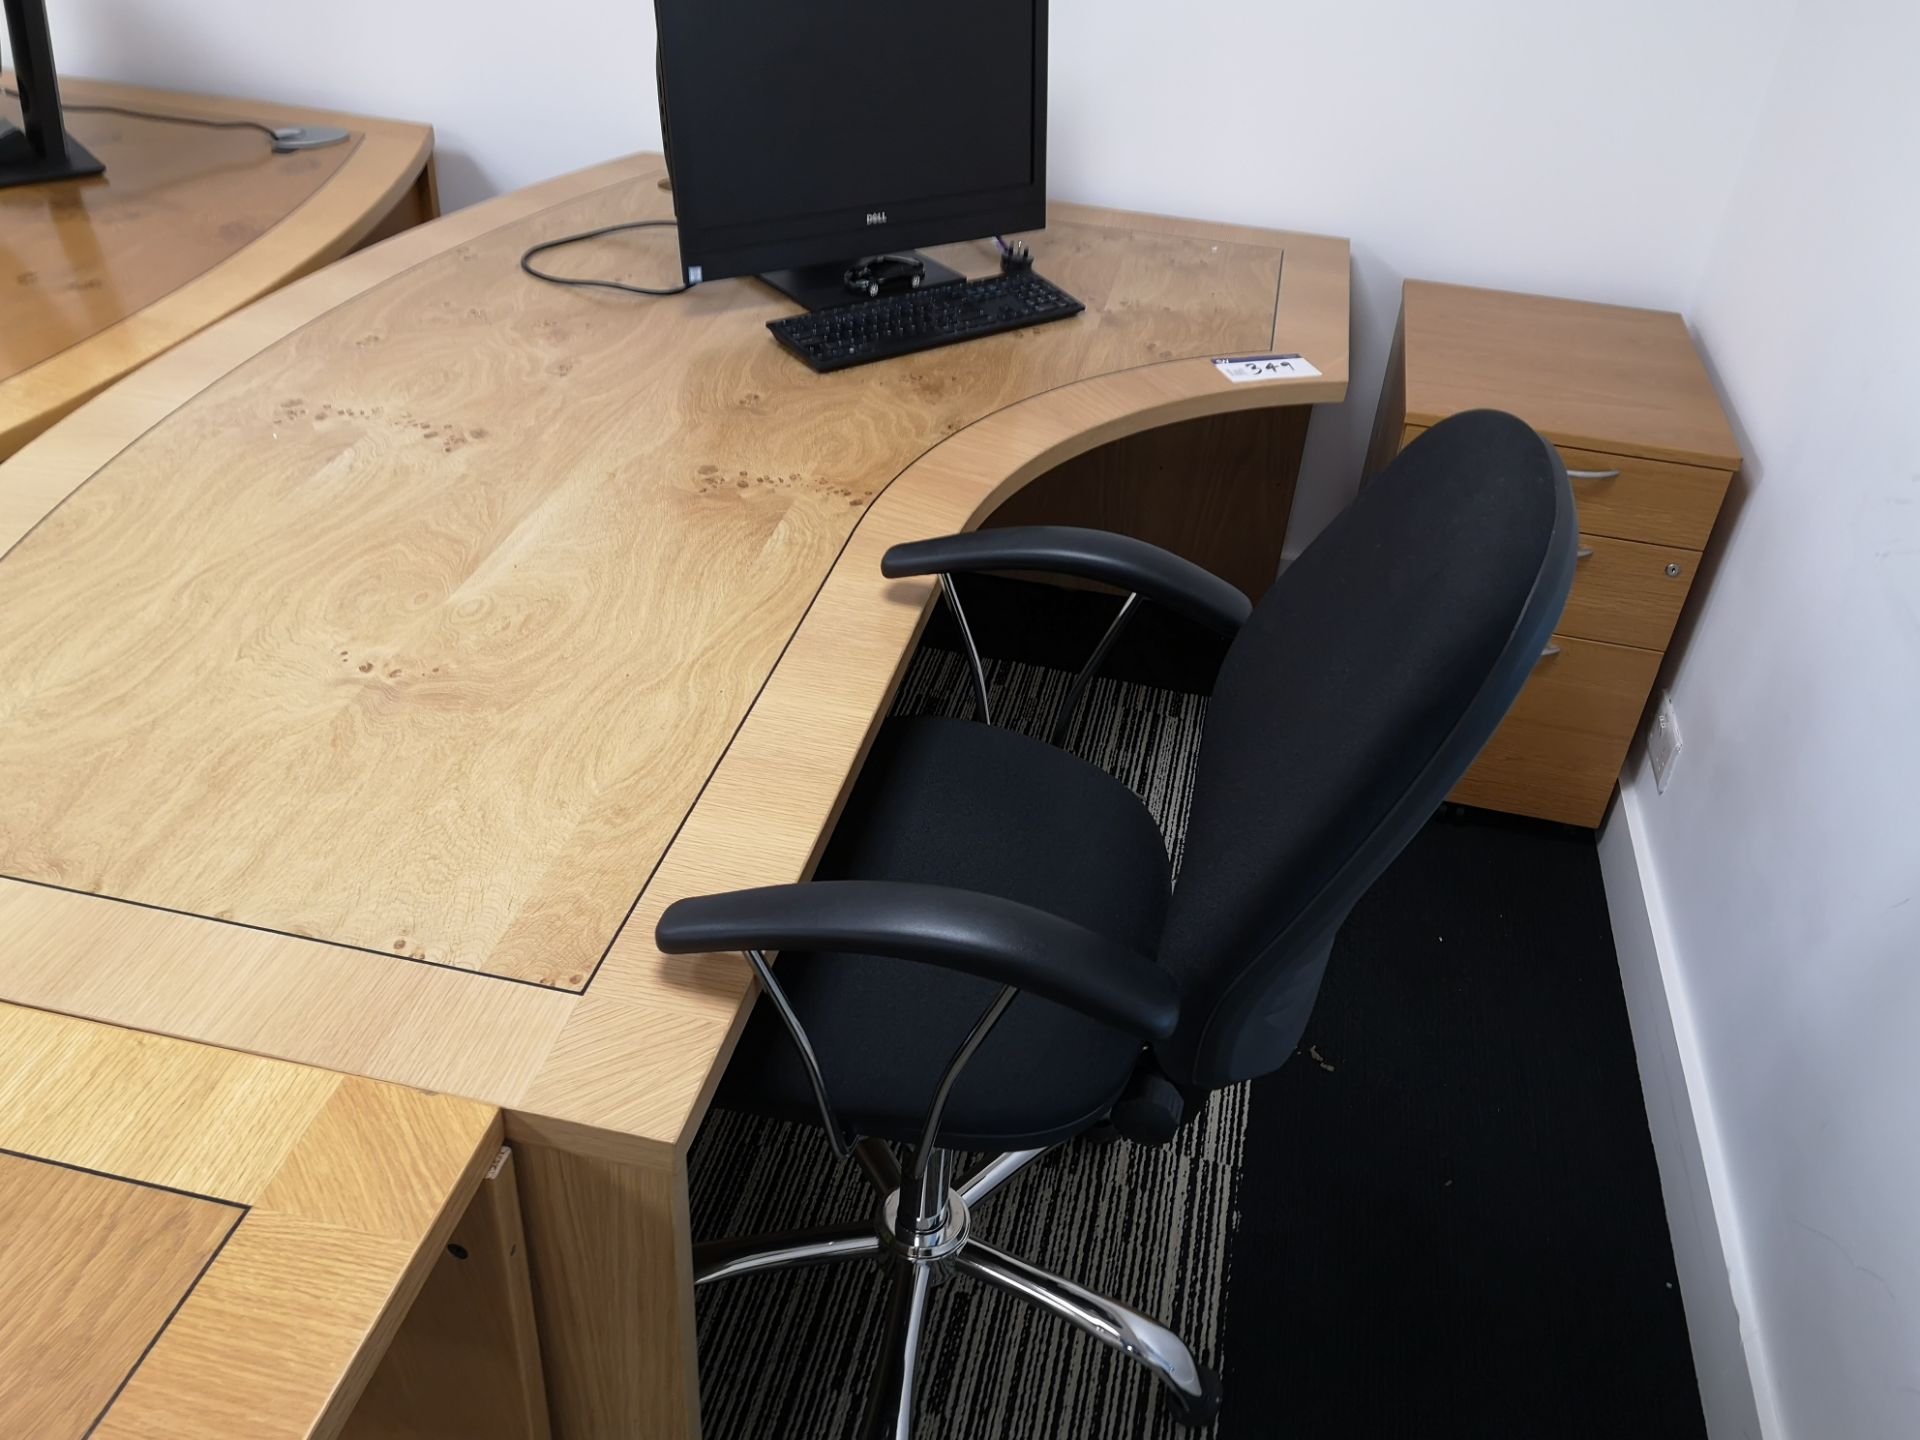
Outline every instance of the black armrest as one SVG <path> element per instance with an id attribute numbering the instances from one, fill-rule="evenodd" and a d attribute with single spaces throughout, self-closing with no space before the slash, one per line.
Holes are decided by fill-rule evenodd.
<path id="1" fill-rule="evenodd" d="M 758 888 L 676 901 L 665 910 L 656 927 L 656 944 L 667 954 L 756 949 L 785 950 L 832 949 L 928 963 L 1031 992 L 1130 1033 L 1158 1039 L 1171 1033 L 1177 1020 L 1179 996 L 1173 978 L 1148 959 L 1064 918 L 1001 897 L 936 885 L 870 881 L 828 881 Z"/>
<path id="2" fill-rule="evenodd" d="M 1027 526 L 981 530 L 892 546 L 882 558 L 882 573 L 890 579 L 932 574 L 1014 570 L 1063 575 L 1106 583 L 1140 594 L 1230 637 L 1236 634 L 1251 612 L 1251 602 L 1242 592 L 1201 567 L 1143 540 L 1098 530 L 1064 526 Z"/>

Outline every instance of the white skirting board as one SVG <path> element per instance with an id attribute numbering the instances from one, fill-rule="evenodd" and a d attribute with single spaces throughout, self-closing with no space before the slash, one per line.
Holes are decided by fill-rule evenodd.
<path id="1" fill-rule="evenodd" d="M 1653 793 L 1651 775 L 1637 746 L 1600 836 L 1599 855 L 1626 1000 L 1708 1433 L 1713 1440 L 1785 1440 L 1767 1378 L 1765 1356 L 1754 1334 L 1736 1213 L 1730 1208 L 1727 1177 L 1685 988 L 1681 983 L 1657 877 L 1648 867 L 1639 796 Z"/>

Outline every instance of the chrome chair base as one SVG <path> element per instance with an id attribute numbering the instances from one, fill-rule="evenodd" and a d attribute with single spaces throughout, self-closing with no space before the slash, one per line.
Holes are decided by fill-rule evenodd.
<path id="1" fill-rule="evenodd" d="M 862 1140 L 853 1152 L 877 1198 L 873 1222 L 695 1245 L 695 1284 L 701 1285 L 746 1274 L 850 1259 L 877 1258 L 886 1265 L 889 1295 L 879 1361 L 859 1440 L 911 1440 L 913 1403 L 927 1303 L 936 1271 L 953 1270 L 1008 1292 L 1060 1318 L 1146 1367 L 1163 1385 L 1179 1422 L 1198 1426 L 1212 1420 L 1220 1405 L 1219 1381 L 1172 1331 L 1134 1310 L 1001 1251 L 971 1234 L 971 1212 L 1044 1151 L 1018 1151 L 996 1157 L 957 1185 L 952 1184 L 952 1152 L 935 1149 L 904 1178 L 889 1148 L 877 1141 Z"/>

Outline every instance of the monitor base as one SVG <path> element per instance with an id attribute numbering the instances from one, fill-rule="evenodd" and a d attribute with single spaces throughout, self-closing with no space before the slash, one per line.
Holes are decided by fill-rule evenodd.
<path id="1" fill-rule="evenodd" d="M 350 138 L 350 132 L 344 128 L 329 126 L 292 126 L 275 128 L 272 150 L 276 153 L 288 153 L 302 150 L 322 148 L 345 142 Z"/>
<path id="2" fill-rule="evenodd" d="M 0 121 L 0 188 L 17 185 L 48 182 L 99 175 L 105 171 L 105 165 L 69 135 L 65 138 L 65 154 L 57 159 L 40 155 L 23 131 L 8 122 Z"/>
<path id="3" fill-rule="evenodd" d="M 844 279 L 847 271 L 861 262 L 855 261 L 808 266 L 762 273 L 758 278 L 811 311 L 827 309 L 868 298 L 848 289 Z M 940 285 L 964 282 L 965 277 L 954 269 L 917 251 L 900 252 L 921 261 L 924 267 L 920 290 Z"/>

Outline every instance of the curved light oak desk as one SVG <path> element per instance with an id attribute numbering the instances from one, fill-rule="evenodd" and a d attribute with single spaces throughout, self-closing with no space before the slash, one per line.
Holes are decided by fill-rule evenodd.
<path id="1" fill-rule="evenodd" d="M 489 1106 L 0 1004 L 0 1435 L 27 1440 L 139 1437 L 149 1440 L 291 1440 L 340 1434 L 389 1341 L 499 1150 L 499 1113 Z"/>
<path id="2" fill-rule="evenodd" d="M 247 101 L 209 98 L 63 77 L 62 98 L 70 108 L 100 105 L 214 120 L 248 119 L 274 126 L 330 124 L 350 131 L 347 141 L 321 149 L 276 154 L 257 130 L 212 128 L 75 108 L 67 112 L 68 129 L 108 166 L 102 177 L 0 189 L 0 458 L 91 395 L 217 319 L 368 241 L 436 216 L 430 127 Z M 18 101 L 0 93 L 0 118 L 19 121 Z M 0 87 L 12 88 L 11 72 L 0 71 Z"/>
<path id="3" fill-rule="evenodd" d="M 404 233 L 274 294 L 167 354 L 0 466 L 0 997 L 471 1097 L 505 1108 L 518 1166 L 556 1434 L 683 1436 L 698 1432 L 684 1156 L 745 1011 L 751 973 L 738 956 L 664 957 L 650 943 L 655 916 L 675 896 L 805 876 L 930 610 L 931 587 L 881 579 L 879 557 L 894 542 L 969 527 L 1034 478 L 1112 441 L 1183 421 L 1341 400 L 1347 377 L 1348 246 L 1341 240 L 1061 206 L 1038 246 L 1044 271 L 1088 303 L 1077 319 L 824 377 L 804 370 L 763 331 L 787 303 L 750 281 L 717 282 L 664 302 L 538 285 L 514 267 L 529 242 L 669 210 L 657 159 L 639 156 L 543 184 Z M 670 279 L 672 236 L 645 231 L 564 254 L 576 272 Z M 1274 349 L 1304 353 L 1322 377 L 1231 385 L 1206 357 Z M 992 268 L 989 246 L 940 252 L 972 274 Z"/>

